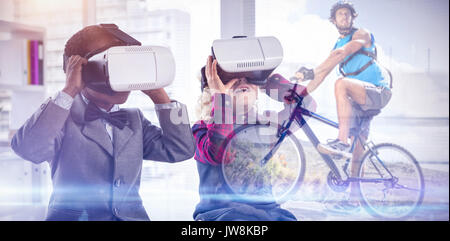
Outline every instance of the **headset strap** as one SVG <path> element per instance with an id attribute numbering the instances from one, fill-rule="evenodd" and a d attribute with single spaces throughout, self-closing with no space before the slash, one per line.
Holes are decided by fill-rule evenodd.
<path id="1" fill-rule="evenodd" d="M 354 76 L 359 74 L 369 67 L 371 65 L 374 63 L 374 60 L 372 59 L 363 66 L 358 70 L 350 73 L 345 73 L 343 70 L 343 64 L 340 64 L 339 69 L 340 72 L 344 77 L 349 76 Z"/>
<path id="2" fill-rule="evenodd" d="M 118 26 L 114 24 L 99 24 L 100 27 L 116 38 L 120 40 L 127 46 L 136 46 L 134 45 L 142 46 L 141 42 L 140 42 L 124 32 L 120 30 Z M 63 57 L 63 71 L 66 72 L 66 68 L 67 62 L 69 57 L 64 54 Z M 103 50 L 104 51 L 99 51 L 101 52 L 105 51 Z"/>
<path id="3" fill-rule="evenodd" d="M 348 60 L 344 62 L 339 65 L 339 71 L 344 77 L 351 76 L 355 76 L 359 74 L 369 67 L 371 65 L 374 63 L 375 63 L 379 64 L 377 65 L 385 69 L 388 74 L 390 79 L 390 83 L 389 86 L 391 90 L 393 87 L 393 77 L 391 71 L 387 68 L 380 64 L 377 60 L 377 50 L 375 46 L 375 54 L 374 54 L 370 52 L 364 51 L 366 53 L 361 53 L 359 54 L 364 54 L 369 57 L 373 58 L 362 67 L 358 70 L 354 72 L 350 73 L 345 73 L 343 69 L 344 65 L 349 62 L 349 59 L 353 58 L 359 51 L 352 55 Z"/>
<path id="4" fill-rule="evenodd" d="M 99 26 L 118 39 L 122 41 L 128 46 L 132 46 L 136 45 L 140 46 L 142 45 L 141 42 L 140 42 L 124 32 L 119 29 L 117 25 L 113 24 L 99 24 Z"/>
<path id="5" fill-rule="evenodd" d="M 393 79 L 391 71 L 382 65 L 377 61 L 377 49 L 375 44 L 374 43 L 374 38 L 372 34 L 371 35 L 371 44 L 374 45 L 374 52 L 367 51 L 362 48 L 353 54 L 343 62 L 339 64 L 339 71 L 344 77 L 349 76 L 354 76 L 359 74 L 369 67 L 371 65 L 376 62 L 378 65 L 386 70 L 389 76 L 390 80 L 390 89 L 394 88 L 393 87 Z M 358 70 L 351 73 L 345 73 L 343 69 L 344 66 L 352 59 L 358 54 L 362 54 L 372 59 L 368 62 Z M 352 36 L 356 31 L 357 29 L 354 29 L 351 34 Z"/>

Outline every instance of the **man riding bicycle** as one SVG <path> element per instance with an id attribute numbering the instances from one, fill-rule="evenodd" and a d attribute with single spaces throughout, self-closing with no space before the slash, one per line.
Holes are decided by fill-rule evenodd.
<path id="1" fill-rule="evenodd" d="M 359 133 L 362 142 L 357 141 L 352 154 L 350 152 L 349 137 L 353 140 L 356 134 L 352 132 L 360 123 L 355 120 L 355 116 L 369 110 L 379 110 L 386 106 L 391 97 L 391 91 L 382 74 L 381 68 L 376 61 L 376 51 L 373 35 L 367 30 L 353 27 L 353 22 L 357 15 L 352 3 L 345 1 L 340 1 L 333 5 L 330 11 L 330 20 L 338 29 L 340 36 L 328 58 L 312 71 L 303 67 L 296 73 L 296 77 L 302 80 L 311 80 L 307 87 L 307 92 L 311 93 L 320 85 L 328 74 L 339 64 L 339 70 L 342 75 L 335 83 L 335 94 L 339 126 L 338 138 L 325 144 L 319 144 L 317 148 L 321 153 L 341 156 L 352 159 L 351 176 L 357 176 L 359 160 L 364 150 L 363 146 L 368 137 L 370 121 L 366 121 L 361 125 Z M 354 210 L 360 207 L 356 198 L 358 194 L 356 182 L 352 182 L 349 199 L 336 204 L 334 209 L 345 210 Z"/>

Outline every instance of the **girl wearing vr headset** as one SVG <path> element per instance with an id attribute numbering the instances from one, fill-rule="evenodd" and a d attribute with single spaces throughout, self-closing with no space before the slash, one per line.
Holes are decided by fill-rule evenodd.
<path id="1" fill-rule="evenodd" d="M 283 101 L 283 97 L 293 85 L 280 75 L 276 74 L 269 77 L 267 81 L 253 81 L 249 78 L 224 72 L 213 57 L 209 55 L 206 66 L 202 70 L 202 91 L 197 112 L 201 119 L 192 128 L 197 148 L 194 158 L 196 159 L 200 181 L 199 193 L 201 201 L 197 206 L 193 215 L 195 220 L 216 221 L 234 221 L 238 220 L 255 221 L 293 221 L 297 218 L 287 210 L 281 208 L 279 204 L 273 201 L 251 200 L 246 200 L 237 195 L 227 186 L 223 168 L 226 168 L 227 157 L 228 153 L 224 150 L 224 144 L 229 136 L 238 128 L 243 125 L 256 124 L 261 120 L 267 121 L 267 115 L 258 115 L 255 103 L 258 99 L 259 89 L 266 93 L 272 98 L 278 101 Z M 286 108 L 278 113 L 270 113 L 276 117 L 270 120 L 278 122 L 287 119 L 290 113 L 290 108 Z M 308 97 L 305 103 L 310 103 L 311 108 L 316 107 L 312 99 Z M 270 90 L 275 90 L 281 94 L 277 96 L 269 95 Z M 253 83 L 265 83 L 259 85 Z"/>

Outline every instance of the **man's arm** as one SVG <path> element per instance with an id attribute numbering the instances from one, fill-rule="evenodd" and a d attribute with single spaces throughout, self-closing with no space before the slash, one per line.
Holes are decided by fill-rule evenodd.
<path id="1" fill-rule="evenodd" d="M 307 89 L 308 93 L 310 93 L 316 89 L 323 81 L 328 74 L 341 62 L 348 56 L 349 56 L 361 49 L 363 47 L 370 47 L 371 43 L 371 37 L 369 31 L 362 29 L 358 29 L 355 33 L 352 38 L 352 40 L 342 47 L 332 51 L 329 56 L 324 62 L 314 69 L 314 79 L 308 84 Z"/>

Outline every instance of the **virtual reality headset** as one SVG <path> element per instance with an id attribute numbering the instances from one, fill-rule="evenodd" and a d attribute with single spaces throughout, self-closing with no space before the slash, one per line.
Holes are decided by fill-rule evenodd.
<path id="1" fill-rule="evenodd" d="M 168 48 L 159 46 L 141 46 L 141 43 L 122 31 L 115 24 L 101 24 L 100 26 L 113 36 L 122 41 L 124 45 L 116 46 L 109 46 L 105 49 L 100 49 L 85 56 L 88 60 L 87 64 L 83 66 L 82 73 L 82 78 L 87 87 L 101 93 L 109 95 L 113 95 L 117 92 L 126 91 L 155 89 L 164 87 L 172 83 L 175 76 L 175 61 L 171 52 Z M 68 57 L 64 55 L 64 71 Z"/>
<path id="2" fill-rule="evenodd" d="M 267 77 L 281 64 L 283 57 L 283 50 L 281 44 L 278 39 L 272 36 L 262 37 L 256 37 L 236 36 L 231 39 L 214 40 L 212 47 L 212 57 L 217 60 L 218 64 L 217 72 L 223 83 L 225 84 L 235 78 L 240 78 L 245 77 L 249 83 L 257 85 L 265 85 L 267 81 Z M 202 68 L 202 90 L 207 84 L 204 68 Z"/>

